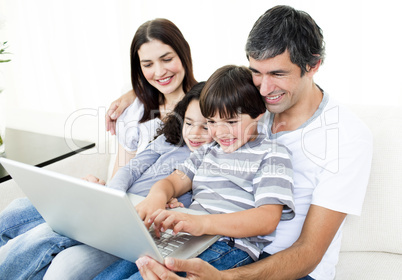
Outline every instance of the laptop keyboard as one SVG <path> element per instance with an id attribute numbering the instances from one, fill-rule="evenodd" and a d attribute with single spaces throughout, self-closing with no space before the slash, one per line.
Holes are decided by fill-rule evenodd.
<path id="1" fill-rule="evenodd" d="M 151 230 L 150 233 L 154 240 L 160 252 L 164 258 L 177 249 L 182 246 L 191 239 L 192 236 L 186 233 L 179 233 L 175 235 L 173 235 L 173 231 L 169 229 L 162 233 L 161 231 L 161 236 L 160 238 L 156 237 L 155 232 L 154 230 Z"/>

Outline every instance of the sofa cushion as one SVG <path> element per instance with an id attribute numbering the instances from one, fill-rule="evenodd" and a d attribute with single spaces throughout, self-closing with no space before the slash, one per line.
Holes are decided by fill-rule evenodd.
<path id="1" fill-rule="evenodd" d="M 401 271 L 402 257 L 401 255 L 376 252 L 342 252 L 340 255 L 340 259 L 336 269 L 336 273 L 335 280 L 351 280 L 374 279 L 401 279 Z"/>
<path id="2" fill-rule="evenodd" d="M 366 123 L 373 133 L 374 141 L 373 159 L 370 179 L 364 203 L 361 217 L 352 216 L 348 216 L 345 223 L 343 234 L 342 247 L 341 251 L 372 251 L 397 253 L 402 254 L 402 215 L 401 211 L 402 187 L 402 174 L 401 169 L 402 150 L 400 142 L 402 138 L 402 113 L 397 108 L 391 107 L 382 108 L 377 106 L 354 106 L 350 108 Z M 382 279 L 388 279 L 385 277 L 379 277 Z M 370 261 L 366 264 L 370 265 Z"/>

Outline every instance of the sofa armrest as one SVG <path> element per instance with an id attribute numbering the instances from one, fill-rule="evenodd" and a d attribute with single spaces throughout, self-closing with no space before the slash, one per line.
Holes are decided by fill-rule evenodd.
<path id="1" fill-rule="evenodd" d="M 96 147 L 72 156 L 47 166 L 43 168 L 78 178 L 81 178 L 89 174 L 91 174 L 102 179 L 107 180 L 109 176 L 109 164 L 111 156 L 107 153 L 98 153 Z M 9 180 L 0 184 L 0 212 L 12 201 L 17 198 L 26 196 L 25 195 L 14 180 Z"/>

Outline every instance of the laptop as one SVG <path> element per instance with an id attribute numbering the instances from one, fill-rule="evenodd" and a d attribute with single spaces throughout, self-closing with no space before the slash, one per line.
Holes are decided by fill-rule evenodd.
<path id="1" fill-rule="evenodd" d="M 175 236 L 166 231 L 162 238 L 175 237 L 170 245 L 166 245 L 166 241 L 161 239 L 153 238 L 150 231 L 146 228 L 136 211 L 134 206 L 145 198 L 113 189 L 83 180 L 4 158 L 0 158 L 0 162 L 30 200 L 51 228 L 58 233 L 81 242 L 98 249 L 129 261 L 134 262 L 140 257 L 146 255 L 163 264 L 164 257 L 169 256 L 184 259 L 195 257 L 201 253 L 220 237 L 208 235 L 200 236 L 192 236 L 186 233 L 180 233 Z M 206 214 L 208 213 L 183 208 L 171 209 L 192 214 Z M 157 247 L 169 247 L 163 249 Z"/>

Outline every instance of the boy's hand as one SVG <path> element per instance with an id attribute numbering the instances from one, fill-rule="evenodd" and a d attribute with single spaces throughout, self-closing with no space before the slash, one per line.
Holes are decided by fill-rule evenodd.
<path id="1" fill-rule="evenodd" d="M 153 213 L 154 213 L 158 210 L 165 209 L 166 203 L 166 202 L 161 201 L 160 203 L 156 198 L 152 198 L 146 197 L 143 201 L 136 205 L 136 210 L 140 217 L 144 222 L 145 225 L 148 229 L 152 224 L 151 217 Z"/>
<path id="2" fill-rule="evenodd" d="M 154 222 L 155 232 L 157 236 L 159 236 L 159 232 L 163 232 L 167 229 L 172 229 L 175 234 L 182 232 L 186 232 L 191 234 L 195 236 L 199 236 L 204 234 L 204 223 L 206 222 L 205 215 L 192 215 L 174 211 L 163 210 L 159 209 L 150 217 L 150 222 Z"/>
<path id="3" fill-rule="evenodd" d="M 81 178 L 86 181 L 95 183 L 103 185 L 106 185 L 106 182 L 103 180 L 96 177 L 92 175 L 86 175 L 88 176 Z"/>

